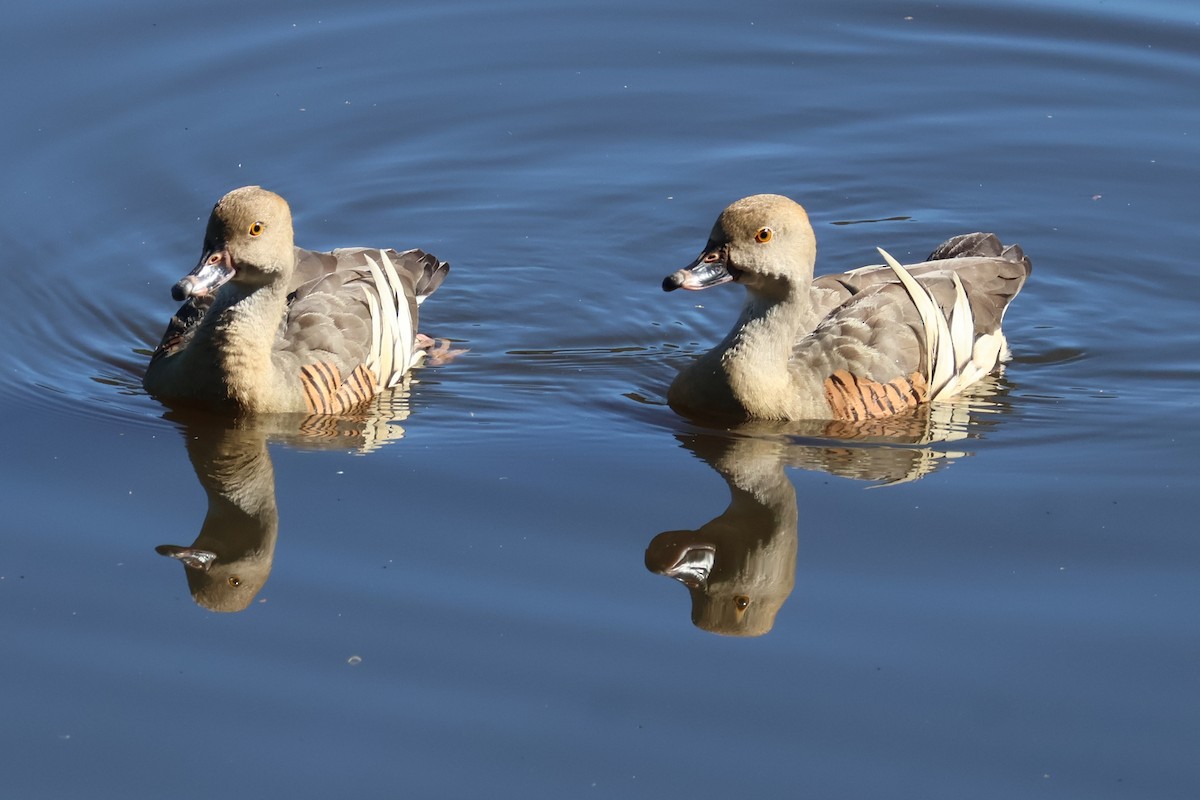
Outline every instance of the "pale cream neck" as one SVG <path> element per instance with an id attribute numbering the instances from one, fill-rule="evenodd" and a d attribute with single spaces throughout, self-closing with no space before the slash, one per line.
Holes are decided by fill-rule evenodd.
<path id="1" fill-rule="evenodd" d="M 286 307 L 286 287 L 282 280 L 247 292 L 234 285 L 227 286 L 217 298 L 217 305 L 210 312 L 214 319 L 213 340 L 229 397 L 250 412 L 268 410 L 275 377 L 272 355 Z"/>

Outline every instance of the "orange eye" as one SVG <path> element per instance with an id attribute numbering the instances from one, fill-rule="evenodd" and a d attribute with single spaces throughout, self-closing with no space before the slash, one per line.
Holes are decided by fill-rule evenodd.
<path id="1" fill-rule="evenodd" d="M 248 230 L 249 235 L 255 237 L 260 235 L 263 231 L 265 227 L 263 223 L 259 221 L 257 221 L 252 224 Z"/>
<path id="2" fill-rule="evenodd" d="M 734 599 L 735 606 L 738 611 L 744 611 L 750 605 L 750 597 L 743 595 L 739 595 Z"/>
<path id="3" fill-rule="evenodd" d="M 773 236 L 773 232 L 771 228 L 767 227 L 764 227 L 759 229 L 755 235 L 755 240 L 760 243 L 765 243 L 770 241 Z"/>

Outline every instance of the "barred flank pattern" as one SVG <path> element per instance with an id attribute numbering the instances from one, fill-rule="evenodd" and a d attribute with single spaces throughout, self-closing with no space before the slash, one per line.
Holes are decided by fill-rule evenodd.
<path id="1" fill-rule="evenodd" d="M 924 377 L 919 372 L 884 383 L 857 376 L 846 370 L 838 370 L 826 379 L 823 387 L 835 420 L 856 421 L 886 417 L 897 414 L 921 404 L 928 399 L 928 386 Z"/>
<path id="2" fill-rule="evenodd" d="M 370 369 L 360 364 L 343 380 L 337 367 L 325 361 L 301 367 L 300 378 L 309 414 L 340 414 L 345 413 L 363 404 L 376 394 L 376 378 Z"/>

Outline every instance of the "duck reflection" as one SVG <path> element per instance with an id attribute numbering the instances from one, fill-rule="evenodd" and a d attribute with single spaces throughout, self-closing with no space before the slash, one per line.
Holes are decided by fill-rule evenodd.
<path id="1" fill-rule="evenodd" d="M 661 533 L 650 542 L 644 559 L 650 571 L 678 579 L 691 593 L 693 624 L 707 631 L 731 635 L 755 636 L 771 630 L 776 614 L 793 589 L 796 567 L 798 510 L 795 490 L 783 467 L 786 444 L 776 439 L 720 433 L 679 435 L 682 444 L 712 466 L 727 481 L 732 499 L 724 512 L 696 530 L 674 530 Z"/>
<path id="2" fill-rule="evenodd" d="M 731 497 L 728 507 L 718 516 L 695 530 L 668 530 L 652 538 L 644 555 L 647 570 L 681 581 L 691 594 L 693 624 L 705 631 L 732 636 L 759 636 L 771 631 L 778 612 L 794 588 L 798 542 L 797 494 L 785 468 L 794 467 L 887 485 L 917 480 L 968 452 L 932 447 L 979 436 L 982 429 L 995 423 L 1006 406 L 996 401 L 1004 390 L 994 378 L 965 397 L 916 409 L 914 413 L 854 427 L 847 423 L 754 423 L 724 431 L 698 431 L 676 435 L 682 445 L 711 466 L 727 482 Z"/>
<path id="3" fill-rule="evenodd" d="M 268 448 L 269 442 L 307 449 L 351 449 L 364 454 L 404 435 L 397 421 L 407 416 L 407 392 L 396 391 L 380 397 L 370 410 L 354 416 L 328 416 L 278 415 L 233 419 L 205 413 L 175 410 L 166 416 L 182 428 L 189 458 L 209 501 L 206 516 L 191 546 L 165 544 L 154 548 L 158 554 L 178 560 L 184 567 L 188 587 L 195 602 L 209 611 L 240 612 L 250 605 L 270 576 L 279 530 L 274 471 Z"/>
<path id="4" fill-rule="evenodd" d="M 246 608 L 262 588 L 270 574 L 278 532 L 278 512 L 275 495 L 274 471 L 267 447 L 267 437 L 261 429 L 250 427 L 203 425 L 193 422 L 185 427 L 188 455 L 208 498 L 208 510 L 198 535 L 190 546 L 161 545 L 155 549 L 159 554 L 177 559 L 184 565 L 189 590 L 197 604 L 214 611 L 240 611 Z"/>

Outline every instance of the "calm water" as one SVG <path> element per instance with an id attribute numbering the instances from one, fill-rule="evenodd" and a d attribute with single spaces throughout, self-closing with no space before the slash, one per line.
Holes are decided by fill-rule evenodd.
<path id="1" fill-rule="evenodd" d="M 3 535 L 0 539 L 0 794 L 6 797 L 434 797 L 1195 798 L 1200 781 L 1200 580 L 1196 232 L 1200 170 L 1200 9 L 1185 0 L 909 3 L 488 3 L 449 1 L 418 10 L 381 4 L 19 4 L 2 29 L 5 283 L 0 292 Z M 927 429 L 880 442 L 822 440 L 796 431 L 712 432 L 681 421 L 662 404 L 671 375 L 729 328 L 740 292 L 663 295 L 659 281 L 699 252 L 715 214 L 732 199 L 763 190 L 792 195 L 810 208 L 826 271 L 869 263 L 876 244 L 915 259 L 951 234 L 984 228 L 1025 246 L 1035 273 L 1006 319 L 1015 359 L 984 396 L 935 410 Z M 195 262 L 208 209 L 226 190 L 260 182 L 292 201 L 300 244 L 421 246 L 452 262 L 451 278 L 424 308 L 422 328 L 471 350 L 450 364 L 421 370 L 409 392 L 337 441 L 306 439 L 293 430 L 172 416 L 137 388 L 146 355 L 173 309 L 168 288 Z M 155 547 L 200 541 L 231 552 L 241 585 L 194 583 Z M 660 573 L 684 554 L 714 558 L 706 585 L 693 591 Z M 729 597 L 754 596 L 745 616 L 729 615 Z"/>

